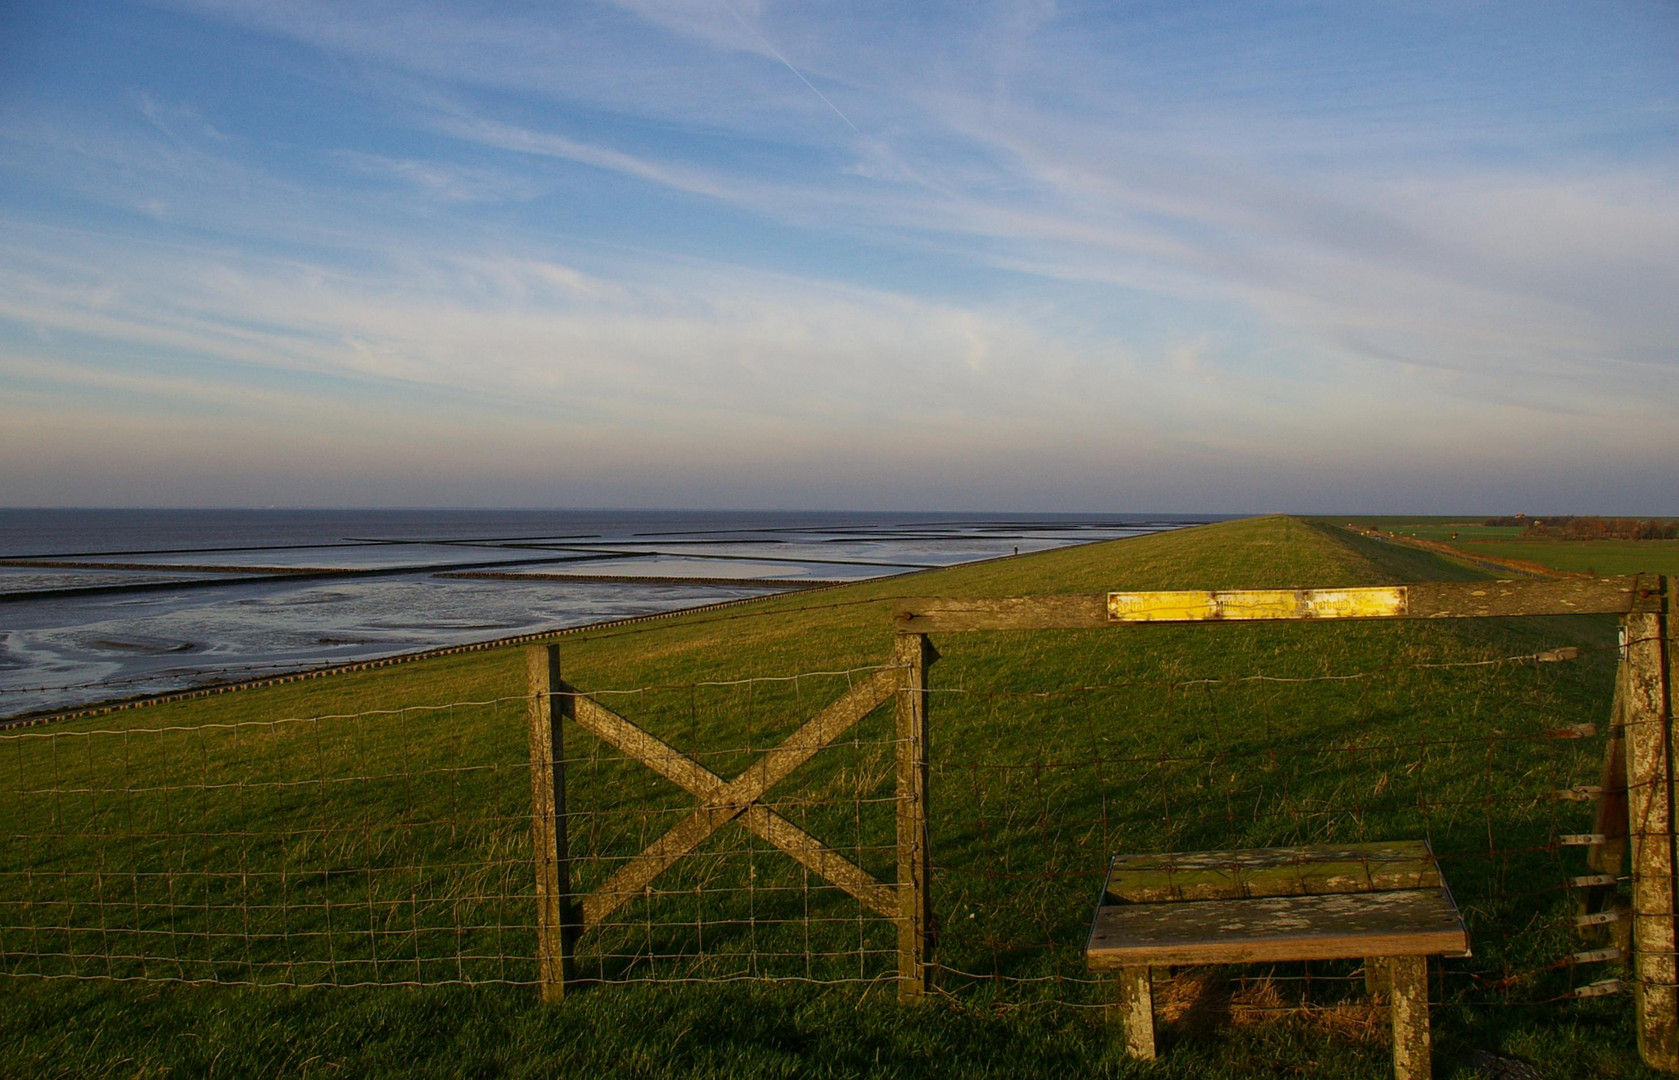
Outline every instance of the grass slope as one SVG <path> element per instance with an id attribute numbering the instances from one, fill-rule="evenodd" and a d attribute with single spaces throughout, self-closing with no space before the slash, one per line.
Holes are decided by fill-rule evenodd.
<path id="1" fill-rule="evenodd" d="M 1443 518 L 1381 518 L 1359 517 L 1350 519 L 1317 519 L 1329 524 L 1353 524 L 1405 536 L 1451 544 L 1471 557 L 1480 556 L 1524 561 L 1559 570 L 1594 573 L 1600 577 L 1644 573 L 1679 575 L 1679 540 L 1578 540 L 1528 537 L 1522 527 L 1481 525 L 1478 521 L 1455 521 Z"/>
<path id="2" fill-rule="evenodd" d="M 1380 1016 L 1347 997 L 1355 965 L 1275 965 L 1230 984 L 1186 975 L 1165 996 L 1181 1016 L 1163 1029 L 1167 1057 L 1145 1069 L 1116 1054 L 1079 961 L 1083 932 L 1110 853 L 1429 836 L 1470 922 L 1476 957 L 1447 963 L 1436 989 L 1437 1076 L 1474 1048 L 1527 1057 L 1562 1075 L 1640 1076 L 1626 998 L 1540 1004 L 1569 989 L 1567 969 L 1540 970 L 1575 949 L 1565 882 L 1580 856 L 1550 839 L 1589 826 L 1589 809 L 1551 797 L 1556 788 L 1595 781 L 1602 739 L 1550 740 L 1542 732 L 1607 715 L 1613 621 L 1564 618 L 1488 622 L 1154 627 L 1130 631 L 946 635 L 933 674 L 933 840 L 942 996 L 906 1011 L 875 985 L 647 983 L 645 975 L 756 973 L 810 978 L 871 977 L 890 969 L 888 927 L 729 827 L 581 946 L 584 972 L 613 981 L 544 1008 L 527 987 L 239 988 L 12 978 L 0 1003 L 0 1072 L 6 1075 L 1053 1076 L 1390 1076 Z M 532 977 L 521 652 L 510 648 L 82 720 L 6 747 L 17 793 L 0 812 L 0 923 L 17 928 L 26 909 L 83 932 L 0 938 L 7 971 L 157 973 L 157 921 L 167 915 L 179 971 L 230 977 L 429 979 L 463 964 L 478 976 Z M 602 699 L 728 778 L 844 688 L 844 675 L 730 686 L 695 684 L 869 667 L 889 653 L 891 600 L 902 595 L 988 596 L 1135 589 L 1328 586 L 1475 578 L 1475 570 L 1323 525 L 1274 516 L 1031 555 L 561 639 L 566 677 L 586 690 L 653 688 Z M 886 880 L 891 880 L 889 708 L 771 792 L 772 805 Z M 580 884 L 589 889 L 693 802 L 567 727 Z M 85 957 L 100 934 L 152 959 L 101 969 L 97 961 L 40 959 L 43 940 Z M 1430 667 L 1530 653 L 1563 644 L 1595 650 L 1576 663 Z M 1188 1001 L 1197 986 L 1232 1006 L 1210 1026 Z M 142 873 L 161 860 L 178 870 L 169 896 Z M 350 718 L 206 731 L 201 727 L 333 715 Z"/>

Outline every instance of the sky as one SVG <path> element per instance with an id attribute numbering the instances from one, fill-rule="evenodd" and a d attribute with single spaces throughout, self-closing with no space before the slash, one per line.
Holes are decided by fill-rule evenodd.
<path id="1" fill-rule="evenodd" d="M 519 3 L 0 0 L 0 506 L 460 506 L 1176 512 L 1679 513 L 1679 5 L 1651 2 L 1139 3 L 643 0 Z"/>

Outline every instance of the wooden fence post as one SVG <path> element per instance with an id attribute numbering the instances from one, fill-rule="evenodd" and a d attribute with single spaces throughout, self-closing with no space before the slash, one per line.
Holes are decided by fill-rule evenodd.
<path id="1" fill-rule="evenodd" d="M 928 833 L 928 719 L 927 671 L 937 654 L 924 634 L 900 633 L 895 638 L 894 663 L 901 668 L 900 690 L 896 703 L 896 806 L 898 919 L 899 1001 L 907 1003 L 920 999 L 930 987 L 929 957 L 932 929 L 932 911 L 930 893 L 930 849 Z"/>
<path id="2" fill-rule="evenodd" d="M 542 1000 L 551 1002 L 562 1000 L 566 981 L 572 977 L 572 945 L 576 934 L 570 893 L 561 719 L 573 709 L 573 699 L 562 691 L 558 645 L 532 646 L 526 650 L 527 692 L 532 802 L 532 837 L 536 885 L 538 956 Z"/>
<path id="3" fill-rule="evenodd" d="M 1633 970 L 1640 1056 L 1652 1068 L 1679 1072 L 1679 969 L 1676 965 L 1676 904 L 1673 761 L 1674 751 L 1669 691 L 1666 578 L 1659 578 L 1659 612 L 1632 612 L 1625 618 L 1626 644 L 1620 665 L 1627 758 L 1627 791 L 1632 859 Z"/>

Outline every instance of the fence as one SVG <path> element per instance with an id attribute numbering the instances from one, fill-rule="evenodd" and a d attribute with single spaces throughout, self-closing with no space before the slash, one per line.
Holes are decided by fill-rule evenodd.
<path id="1" fill-rule="evenodd" d="M 690 927 L 703 934 L 705 893 L 747 892 L 754 965 L 766 955 L 757 943 L 759 893 L 792 893 L 802 907 L 803 948 L 784 957 L 803 961 L 805 979 L 813 976 L 813 963 L 844 957 L 812 943 L 812 921 L 856 924 L 858 977 L 868 978 L 870 954 L 885 954 L 865 922 L 870 914 L 895 922 L 898 996 L 915 998 L 926 988 L 927 849 L 926 845 L 925 674 L 928 659 L 919 641 L 905 637 L 891 664 L 866 672 L 846 672 L 846 691 L 752 761 L 731 781 L 606 706 L 560 681 L 557 646 L 529 650 L 532 821 L 543 994 L 549 1001 L 562 997 L 567 980 L 576 978 L 578 935 L 603 928 L 622 934 L 628 924 L 612 919 L 635 900 L 651 898 L 652 883 L 732 822 L 803 869 L 795 880 L 776 874 L 761 882 L 756 861 L 746 867 L 745 882 L 696 869 L 690 876 L 701 907 Z M 631 783 L 611 785 L 633 796 L 625 812 L 641 820 L 639 850 L 614 855 L 598 840 L 589 861 L 610 866 L 605 878 L 587 888 L 573 878 L 573 813 L 567 799 L 575 763 L 564 754 L 563 716 L 619 754 L 614 764 L 638 764 L 670 781 L 699 804 L 690 809 L 681 806 L 649 832 L 645 787 Z M 815 794 L 770 801 L 766 794 L 847 736 L 850 768 L 828 769 Z M 808 830 L 813 816 L 833 827 L 833 810 L 850 811 L 855 825 L 849 851 L 843 854 Z M 869 740 L 877 752 L 865 760 L 859 724 L 888 701 L 895 702 L 892 737 Z M 882 843 L 878 826 L 864 827 L 862 808 L 873 803 L 894 804 L 894 835 Z M 854 910 L 839 916 L 813 912 L 812 893 L 845 893 Z M 886 855 L 894 856 L 897 886 L 884 885 L 866 866 Z M 880 792 L 886 760 L 882 750 L 890 750 L 895 789 L 888 795 Z M 655 938 L 649 905 L 644 912 L 649 945 Z M 596 822 L 602 810 L 583 813 L 581 821 Z M 712 933 L 732 920 L 711 919 Z M 739 685 L 758 688 L 764 680 L 743 680 Z M 795 688 L 816 675 L 791 680 Z"/>
<path id="2" fill-rule="evenodd" d="M 1503 616 L 1619 614 L 1621 627 L 1612 711 L 1599 785 L 1570 782 L 1585 762 L 1540 761 L 1532 752 L 1513 755 L 1526 777 L 1547 778 L 1531 806 L 1551 805 L 1549 814 L 1515 813 L 1521 798 L 1495 818 L 1491 807 L 1512 794 L 1493 766 L 1495 751 L 1598 734 L 1595 722 L 1524 732 L 1468 725 L 1416 738 L 1386 738 L 1370 716 L 1355 725 L 1353 736 L 1323 748 L 1351 769 L 1359 756 L 1403 764 L 1417 784 L 1383 830 L 1421 831 L 1436 844 L 1449 878 L 1468 884 L 1490 906 L 1514 901 L 1552 911 L 1540 930 L 1577 930 L 1615 945 L 1565 953 L 1548 962 L 1520 962 L 1512 954 L 1535 947 L 1494 911 L 1471 912 L 1471 936 L 1483 953 L 1482 969 L 1459 967 L 1456 972 L 1481 988 L 1504 989 L 1553 973 L 1606 962 L 1630 962 L 1641 1057 L 1656 1068 L 1679 1071 L 1679 973 L 1676 968 L 1675 822 L 1667 578 L 1649 575 L 1619 579 L 1419 585 L 1366 589 L 1151 593 L 973 600 L 915 599 L 898 605 L 900 633 L 1136 628 L 1140 624 L 1412 619 L 1449 620 Z M 1230 773 L 1228 786 L 1187 775 L 1160 787 L 1202 791 L 1224 787 L 1225 812 L 1197 815 L 1189 829 L 1175 829 L 1169 807 L 1158 816 L 1166 834 L 1115 843 L 1106 803 L 1100 823 L 1104 850 L 1170 851 L 1275 845 L 1261 818 L 1237 815 L 1233 797 L 1241 779 Z M 1268 730 L 1260 743 L 1220 728 L 1216 712 L 1184 749 L 1118 755 L 1129 765 L 1222 770 L 1239 758 L 1276 761 Z M 1284 840 L 1326 839 L 1337 818 L 1351 818 L 1363 840 L 1371 807 L 1362 799 L 1293 807 Z M 1488 834 L 1484 856 L 1494 873 L 1476 875 L 1466 861 L 1470 850 L 1451 828 L 1463 810 L 1480 804 Z M 1470 669 L 1578 658 L 1581 650 L 1571 648 L 1498 659 L 1412 663 L 1415 669 Z M 1478 792 L 1462 768 L 1450 768 L 1450 754 L 1484 745 L 1488 767 Z M 1568 829 L 1554 808 L 1576 801 L 1596 803 L 1591 830 Z M 1621 979 L 1570 985 L 1550 1000 L 1605 996 L 1623 989 Z M 1550 884 L 1541 868 L 1514 857 L 1541 854 L 1553 862 Z M 1570 868 L 1559 856 L 1569 848 L 1583 848 L 1582 867 Z M 1083 763 L 1087 769 L 1113 763 L 1099 747 Z M 1217 840 L 1192 835 L 1209 822 L 1228 834 Z M 1488 950 L 1504 963 L 1502 975 L 1483 970 Z M 1289 681 L 1351 681 L 1364 675 L 1326 675 Z M 1630 883 L 1630 906 L 1616 901 L 1616 888 Z M 1542 903 L 1547 892 L 1568 897 L 1567 903 Z M 1373 794 L 1392 789 L 1384 770 Z M 1195 680 L 1177 686 L 1211 687 L 1219 680 Z M 1619 876 L 1629 847 L 1631 878 Z M 1302 826 L 1314 818 L 1320 823 L 1316 838 Z"/>
<path id="3" fill-rule="evenodd" d="M 528 771 L 516 742 L 471 737 L 472 728 L 493 731 L 523 710 L 523 697 L 446 706 L 193 726 L 134 727 L 121 730 L 27 730 L 0 737 L 13 785 L 0 840 L 0 960 L 7 972 L 50 977 L 290 986 L 529 982 L 535 913 L 529 904 Z"/>
<path id="4" fill-rule="evenodd" d="M 1111 992 L 1083 971 L 1083 940 L 1109 855 L 1428 836 L 1468 919 L 1475 956 L 1439 966 L 1434 999 L 1471 1006 L 1612 1007 L 1594 999 L 1627 985 L 1634 993 L 1646 1060 L 1669 1063 L 1676 1018 L 1666 581 L 1652 578 L 1275 593 L 1160 594 L 901 603 L 895 652 L 877 667 L 583 691 L 561 679 L 557 649 L 532 647 L 524 693 L 449 705 L 182 727 L 45 727 L 0 734 L 0 764 L 14 779 L 0 812 L 0 968 L 11 975 L 287 986 L 517 984 L 556 998 L 579 983 L 748 979 L 895 986 L 900 997 L 953 992 L 1015 1006 L 1101 1007 Z M 1246 969 L 1232 989 L 1189 972 L 1162 1003 L 1167 1019 L 1221 993 L 1236 1013 L 1302 1011 L 1360 1024 L 1356 964 L 1313 963 Z M 1621 614 L 1624 644 L 1587 621 L 1465 622 L 1458 616 Z M 1630 951 L 1630 978 L 1612 973 Z"/>

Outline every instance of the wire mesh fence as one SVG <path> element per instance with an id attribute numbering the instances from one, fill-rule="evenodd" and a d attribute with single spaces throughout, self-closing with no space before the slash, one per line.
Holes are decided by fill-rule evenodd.
<path id="1" fill-rule="evenodd" d="M 1377 670 L 1336 668 L 1334 652 L 1364 650 L 1343 632 L 1317 635 L 1319 672 L 1300 671 L 1302 654 L 1276 665 L 1292 674 L 1137 679 L 1062 686 L 935 685 L 933 693 L 934 893 L 941 918 L 938 952 L 943 987 L 984 986 L 1005 997 L 1099 1008 L 1112 1000 L 1113 985 L 1085 971 L 1086 938 L 1111 854 L 1176 853 L 1420 839 L 1428 841 L 1467 921 L 1474 955 L 1437 966 L 1436 1000 L 1505 1004 L 1548 1002 L 1571 996 L 1614 975 L 1615 950 L 1585 960 L 1577 918 L 1586 892 L 1625 880 L 1594 873 L 1586 862 L 1609 723 L 1613 650 L 1464 654 L 1460 640 L 1421 644 Z M 1362 961 L 1317 961 L 1236 967 L 1230 987 L 1250 1010 L 1289 1011 L 1362 999 L 1366 989 Z M 1018 733 L 964 746 L 952 713 L 975 732 Z M 1181 995 L 1205 996 L 1210 972 L 1188 972 Z"/>
<path id="2" fill-rule="evenodd" d="M 526 743 L 527 695 L 492 700 L 269 721 L 121 729 L 29 729 L 0 735 L 9 788 L 0 815 L 0 969 L 11 975 L 281 986 L 537 984 L 537 918 L 532 857 L 532 767 Z M 579 976 L 594 982 L 756 978 L 834 982 L 876 979 L 893 963 L 892 929 L 844 892 L 749 834 L 732 830 L 715 837 L 596 922 L 576 956 Z M 600 692 L 707 768 L 732 777 L 785 737 L 810 709 L 847 688 L 855 672 Z M 597 889 L 694 808 L 694 797 L 650 772 L 647 762 L 577 730 L 558 761 L 570 798 L 571 879 L 579 894 Z M 887 706 L 815 753 L 796 779 L 766 796 L 764 805 L 856 864 L 890 880 L 894 856 L 891 709 Z"/>
<path id="3" fill-rule="evenodd" d="M 56 977 L 289 986 L 531 981 L 528 765 L 516 730 L 499 721 L 522 716 L 523 700 L 518 699 L 242 723 L 99 730 L 27 730 L 0 736 L 11 780 L 0 838 L 0 964 L 7 973 Z"/>
<path id="4" fill-rule="evenodd" d="M 867 669 L 592 693 L 588 698 L 661 740 L 630 753 L 568 721 L 556 770 L 565 783 L 571 889 L 590 918 L 574 953 L 575 977 L 588 982 L 725 980 L 748 979 L 825 983 L 874 982 L 896 973 L 894 926 L 823 874 L 793 859 L 764 835 L 796 831 L 877 881 L 892 881 L 896 856 L 894 768 L 896 740 L 890 691 L 837 737 L 811 752 L 785 780 L 742 800 L 783 824 L 778 830 L 736 822 L 723 826 L 644 885 L 633 871 L 708 801 L 655 772 L 698 774 L 700 784 L 717 784 L 764 766 L 807 721 L 880 672 Z M 714 787 L 710 800 L 727 799 Z"/>
<path id="5" fill-rule="evenodd" d="M 1582 961 L 1577 914 L 1589 869 L 1579 838 L 1593 831 L 1593 794 L 1606 748 L 1615 648 L 1568 652 L 1394 626 L 1158 628 L 1148 638 L 1094 632 L 966 638 L 936 667 L 931 689 L 930 836 L 938 987 L 1023 1004 L 1104 1005 L 1112 989 L 1084 971 L 1084 939 L 1111 855 L 1426 838 L 1467 920 L 1474 956 L 1436 966 L 1436 1000 L 1499 1005 L 1558 1001 L 1613 975 L 1613 967 Z M 68 725 L 1 733 L 0 969 L 10 975 L 280 986 L 539 983 L 527 694 L 489 700 L 245 723 L 103 729 Z M 734 819 L 588 924 L 574 946 L 575 977 L 584 982 L 766 980 L 875 984 L 898 971 L 894 921 Z M 816 714 L 883 668 L 587 691 L 589 697 L 723 782 L 743 775 Z M 898 888 L 893 693 L 755 800 L 889 889 Z M 567 716 L 554 768 L 563 777 L 570 892 L 597 894 L 705 801 Z M 1364 991 L 1358 964 L 1352 960 L 1237 968 L 1236 993 L 1250 1010 L 1334 1007 Z"/>

